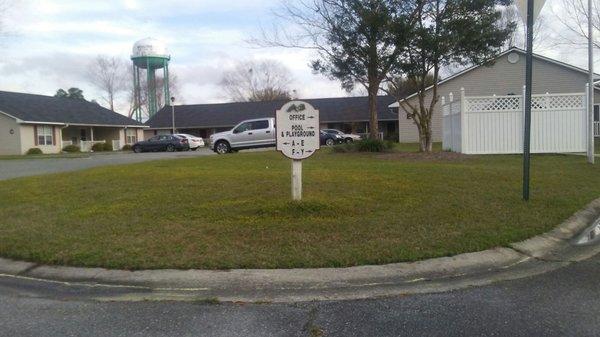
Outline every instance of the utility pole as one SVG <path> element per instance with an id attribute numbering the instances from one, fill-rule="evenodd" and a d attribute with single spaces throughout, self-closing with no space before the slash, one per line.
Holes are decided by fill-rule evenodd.
<path id="1" fill-rule="evenodd" d="M 530 162 L 531 156 L 530 152 L 531 140 L 531 116 L 532 96 L 533 74 L 533 29 L 535 20 L 544 5 L 545 0 L 522 0 L 517 0 L 516 4 L 522 16 L 525 20 L 526 32 L 526 59 L 525 94 L 523 98 L 525 106 L 523 148 L 523 200 L 528 201 L 530 197 Z"/>
<path id="2" fill-rule="evenodd" d="M 595 163 L 594 136 L 594 96 L 595 92 L 594 63 L 593 40 L 594 36 L 593 27 L 593 0 L 588 0 L 588 51 L 589 73 L 589 78 L 588 95 L 589 99 L 588 104 L 588 118 L 589 122 L 588 129 L 588 161 L 591 165 Z"/>
<path id="3" fill-rule="evenodd" d="M 531 123 L 531 109 L 532 93 L 533 71 L 533 34 L 534 12 L 534 0 L 527 0 L 527 19 L 526 30 L 527 34 L 526 43 L 526 87 L 524 100 L 525 100 L 524 132 L 523 173 L 523 200 L 528 201 L 530 197 L 530 165 Z"/>
<path id="4" fill-rule="evenodd" d="M 171 100 L 172 116 L 172 134 L 174 134 L 176 133 L 175 122 L 175 108 L 174 104 L 175 100 L 175 97 L 171 97 L 170 100 Z"/>

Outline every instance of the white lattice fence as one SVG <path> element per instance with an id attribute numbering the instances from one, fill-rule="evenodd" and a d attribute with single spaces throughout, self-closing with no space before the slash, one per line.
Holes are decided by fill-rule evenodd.
<path id="1" fill-rule="evenodd" d="M 482 96 L 466 97 L 463 92 L 461 96 L 459 127 L 455 126 L 455 119 L 444 118 L 444 133 L 452 134 L 444 137 L 445 142 L 444 147 L 454 151 L 470 154 L 521 153 L 523 146 L 523 120 L 524 112 L 522 96 Z M 582 93 L 574 94 L 556 94 L 534 95 L 532 101 L 531 149 L 533 153 L 585 152 L 587 148 L 587 122 L 586 95 Z M 457 135 L 451 133 L 460 128 L 460 146 L 455 141 L 449 142 Z"/>

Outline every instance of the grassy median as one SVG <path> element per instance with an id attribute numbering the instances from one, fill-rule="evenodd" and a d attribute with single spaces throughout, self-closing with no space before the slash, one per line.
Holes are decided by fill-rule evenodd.
<path id="1" fill-rule="evenodd" d="M 0 185 L 0 256 L 44 263 L 134 269 L 172 268 L 187 269 L 334 267 L 409 261 L 481 250 L 521 240 L 551 229 L 600 195 L 600 166 L 590 167 L 583 156 L 545 155 L 535 156 L 532 165 L 532 202 L 521 202 L 521 158 L 517 156 L 491 156 L 469 157 L 441 152 L 426 156 L 404 152 L 385 154 L 340 154 L 322 151 L 304 163 L 304 202 L 290 203 L 290 161 L 275 152 L 241 153 L 223 156 L 149 162 L 140 164 L 91 169 L 86 171 L 3 181 Z"/>

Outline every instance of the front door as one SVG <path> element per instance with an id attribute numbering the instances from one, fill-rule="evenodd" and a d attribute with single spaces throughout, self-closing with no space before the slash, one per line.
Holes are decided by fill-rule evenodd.
<path id="1" fill-rule="evenodd" d="M 86 129 L 80 129 L 80 140 L 83 141 L 87 141 L 87 133 Z"/>

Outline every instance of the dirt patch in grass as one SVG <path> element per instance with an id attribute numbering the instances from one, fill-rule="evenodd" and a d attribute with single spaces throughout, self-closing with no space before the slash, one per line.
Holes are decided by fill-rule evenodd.
<path id="1" fill-rule="evenodd" d="M 376 155 L 376 159 L 393 160 L 400 160 L 421 161 L 425 161 L 429 162 L 434 161 L 447 161 L 451 162 L 456 161 L 460 162 L 468 160 L 474 158 L 473 156 L 470 156 L 459 153 L 451 152 L 434 152 L 430 153 L 412 152 L 394 152 L 390 153 Z"/>

